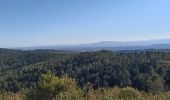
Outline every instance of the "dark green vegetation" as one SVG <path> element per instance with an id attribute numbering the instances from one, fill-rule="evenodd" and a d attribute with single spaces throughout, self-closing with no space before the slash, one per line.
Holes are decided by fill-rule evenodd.
<path id="1" fill-rule="evenodd" d="M 47 74 L 43 74 L 40 78 L 40 80 L 34 88 L 30 90 L 26 90 L 19 92 L 15 93 L 3 92 L 0 94 L 0 99 L 5 100 L 170 100 L 170 92 L 162 92 L 158 94 L 150 94 L 140 91 L 139 91 L 136 89 L 128 87 L 124 88 L 120 88 L 116 87 L 112 88 L 106 87 L 105 88 L 93 89 L 92 84 L 89 83 L 87 86 L 86 90 L 84 90 L 78 86 L 75 80 L 67 76 L 63 76 L 59 77 L 54 74 L 55 73 L 47 72 Z"/>
<path id="2" fill-rule="evenodd" d="M 117 87 L 121 88 L 128 87 L 132 87 L 142 91 L 148 92 L 154 94 L 158 94 L 164 91 L 170 91 L 170 63 L 169 65 L 170 58 L 170 50 L 162 50 L 132 51 L 125 51 L 113 52 L 104 50 L 95 52 L 72 52 L 60 51 L 46 50 L 24 51 L 14 50 L 0 49 L 0 90 L 4 92 L 12 92 L 17 93 L 25 89 L 32 89 L 36 88 L 41 75 L 49 71 L 54 72 L 56 76 L 60 77 L 66 75 L 70 77 L 75 79 L 75 80 L 82 89 L 86 91 L 88 88 L 88 84 L 91 83 L 93 88 L 95 89 L 111 87 Z"/>

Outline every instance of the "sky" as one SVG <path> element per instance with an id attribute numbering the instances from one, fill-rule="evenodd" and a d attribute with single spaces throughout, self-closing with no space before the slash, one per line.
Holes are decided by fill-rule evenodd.
<path id="1" fill-rule="evenodd" d="M 136 41 L 140 40 L 161 39 L 170 39 L 170 0 L 0 0 L 0 48 L 19 47 L 33 46 L 54 45 L 79 44 L 89 43 L 93 43 L 101 41 Z"/>

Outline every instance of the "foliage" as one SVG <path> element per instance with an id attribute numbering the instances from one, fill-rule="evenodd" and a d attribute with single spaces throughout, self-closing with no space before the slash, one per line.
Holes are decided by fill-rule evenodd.
<path id="1" fill-rule="evenodd" d="M 26 94 L 22 93 L 22 92 L 15 93 L 9 92 L 11 93 L 1 92 L 0 95 L 0 100 L 26 100 Z"/>
<path id="2" fill-rule="evenodd" d="M 70 77 L 74 78 L 77 83 L 83 90 L 86 89 L 89 82 L 92 84 L 92 88 L 94 88 L 94 91 L 104 88 L 104 90 L 108 88 L 118 87 L 118 88 L 132 87 L 140 91 L 144 91 L 155 95 L 160 94 L 166 91 L 170 90 L 170 63 L 169 65 L 170 57 L 170 50 L 154 50 L 132 51 L 119 51 L 115 52 L 103 50 L 102 51 L 86 52 L 59 51 L 51 50 L 45 50 L 25 51 L 4 49 L 0 49 L 0 91 L 11 92 L 16 94 L 24 89 L 34 90 L 34 89 L 38 90 L 39 88 L 44 89 L 49 88 L 45 92 L 51 93 L 52 96 L 57 94 L 57 97 L 63 97 L 63 99 L 67 95 L 71 95 L 72 92 L 69 92 L 65 90 L 65 82 L 61 84 L 58 84 L 58 81 L 50 81 L 54 84 L 44 84 L 49 82 L 47 81 L 39 83 L 40 77 L 41 75 L 50 71 L 54 73 L 57 78 L 53 76 L 46 77 L 46 79 L 54 78 L 55 80 L 63 81 L 59 78 L 64 78 Z M 37 93 L 37 91 L 33 91 L 32 93 Z M 59 88 L 56 88 L 56 84 Z M 76 90 L 75 88 L 71 91 Z M 40 91 L 38 93 L 42 94 Z M 60 92 L 65 91 L 67 92 Z M 54 90 L 57 89 L 57 91 Z"/>
<path id="3" fill-rule="evenodd" d="M 68 76 L 56 77 L 54 73 L 49 72 L 46 74 L 42 75 L 41 79 L 37 86 L 37 88 L 29 93 L 30 94 L 32 94 L 28 96 L 28 99 L 33 100 L 55 100 L 53 99 L 60 100 L 79 100 L 80 97 L 81 99 L 83 95 L 82 92 L 76 84 L 75 80 L 67 77 Z"/>
<path id="4" fill-rule="evenodd" d="M 162 92 L 158 94 L 155 95 L 143 92 L 133 88 L 128 87 L 124 88 L 117 88 L 119 87 L 109 88 L 110 87 L 104 88 L 94 89 L 91 84 L 88 84 L 87 91 L 88 92 L 83 91 L 82 89 L 78 87 L 74 79 L 67 77 L 69 76 L 56 77 L 54 73 L 48 72 L 47 74 L 43 74 L 40 81 L 38 83 L 36 88 L 30 91 L 25 90 L 25 92 L 11 93 L 6 93 L 4 92 L 0 94 L 0 98 L 3 100 L 169 100 L 170 98 L 170 92 Z"/>

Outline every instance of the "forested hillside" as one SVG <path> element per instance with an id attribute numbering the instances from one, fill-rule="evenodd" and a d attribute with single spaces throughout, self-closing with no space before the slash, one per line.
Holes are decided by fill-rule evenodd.
<path id="1" fill-rule="evenodd" d="M 144 91 L 147 93 L 158 94 L 162 92 L 170 91 L 170 50 L 155 50 L 133 51 L 119 51 L 115 52 L 103 50 L 94 52 L 77 52 L 46 50 L 24 51 L 4 49 L 0 49 L 0 90 L 4 92 L 12 92 L 17 93 L 25 89 L 33 89 L 36 87 L 41 75 L 50 71 L 54 73 L 56 76 L 60 77 L 64 75 L 68 76 L 75 79 L 75 80 L 82 89 L 85 90 L 87 89 L 89 83 L 96 90 L 100 88 L 117 87 L 121 88 L 130 87 L 136 88 L 140 91 Z"/>

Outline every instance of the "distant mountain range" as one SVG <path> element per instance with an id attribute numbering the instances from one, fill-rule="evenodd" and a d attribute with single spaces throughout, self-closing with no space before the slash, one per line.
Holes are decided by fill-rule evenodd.
<path id="1" fill-rule="evenodd" d="M 104 41 L 96 43 L 89 44 L 75 45 L 71 45 L 55 46 L 42 46 L 30 47 L 26 47 L 16 48 L 14 49 L 28 50 L 45 49 L 62 50 L 85 51 L 90 51 L 103 50 L 103 49 L 107 50 L 111 50 L 115 51 L 120 50 L 137 50 L 154 49 L 170 49 L 170 39 L 166 39 L 162 40 L 154 40 L 138 41 L 125 41 L 121 42 L 117 41 Z"/>

